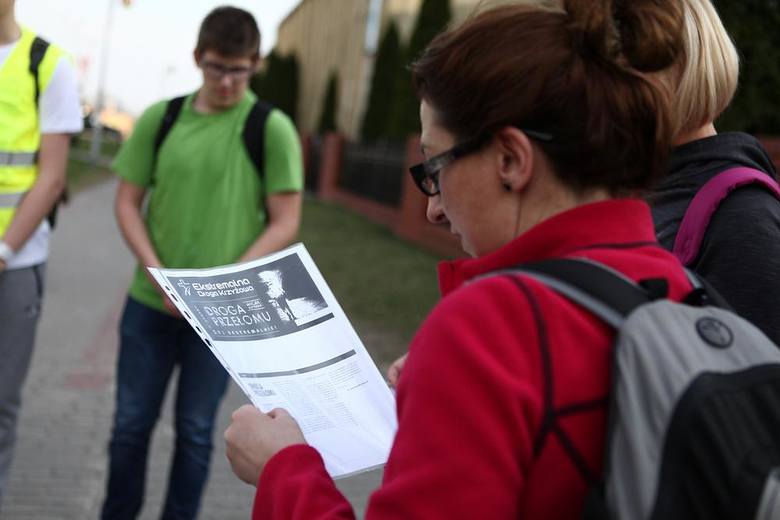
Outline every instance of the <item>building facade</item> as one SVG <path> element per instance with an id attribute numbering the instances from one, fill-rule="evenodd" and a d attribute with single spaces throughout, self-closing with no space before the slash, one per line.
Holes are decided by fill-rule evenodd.
<path id="1" fill-rule="evenodd" d="M 359 132 L 369 93 L 374 57 L 383 30 L 392 19 L 397 23 L 404 44 L 410 37 L 422 0 L 302 0 L 300 4 L 288 15 L 279 27 L 276 52 L 283 56 L 295 53 L 299 64 L 299 88 L 297 114 L 299 129 L 303 132 L 315 132 L 321 113 L 328 80 L 332 73 L 337 74 L 339 87 L 336 120 L 338 129 L 350 138 L 356 138 Z M 510 0 L 450 0 L 454 24 L 463 19 L 478 6 L 492 5 Z"/>

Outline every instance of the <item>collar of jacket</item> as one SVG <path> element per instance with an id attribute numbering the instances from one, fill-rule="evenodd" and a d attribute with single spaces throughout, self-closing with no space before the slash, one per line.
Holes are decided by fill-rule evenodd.
<path id="1" fill-rule="evenodd" d="M 656 242 L 649 206 L 643 201 L 636 199 L 613 199 L 605 201 L 582 205 L 555 215 L 541 222 L 496 251 L 478 258 L 472 258 L 441 262 L 438 267 L 440 293 L 445 296 L 473 278 L 500 269 L 545 259 L 572 255 L 578 251 L 603 245 L 613 247 L 631 243 Z"/>

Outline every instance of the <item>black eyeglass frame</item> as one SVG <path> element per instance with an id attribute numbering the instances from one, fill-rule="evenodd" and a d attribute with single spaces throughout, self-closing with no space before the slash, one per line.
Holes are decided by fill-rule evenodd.
<path id="1" fill-rule="evenodd" d="M 489 134 L 469 139 L 457 144 L 448 150 L 409 168 L 409 172 L 418 188 L 428 197 L 432 197 L 440 193 L 438 178 L 441 170 L 457 160 L 482 148 L 490 139 L 491 135 Z M 516 127 L 534 140 L 549 142 L 554 139 L 552 134 Z"/>
<path id="2" fill-rule="evenodd" d="M 235 81 L 244 81 L 250 78 L 254 71 L 254 67 L 231 67 L 223 64 L 210 61 L 205 61 L 200 64 L 200 68 L 210 77 L 216 80 L 221 80 L 226 76 Z"/>

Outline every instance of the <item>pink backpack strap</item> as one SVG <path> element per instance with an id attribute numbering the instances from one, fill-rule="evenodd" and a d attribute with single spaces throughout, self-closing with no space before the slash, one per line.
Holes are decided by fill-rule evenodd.
<path id="1" fill-rule="evenodd" d="M 755 169 L 746 167 L 738 167 L 723 171 L 712 178 L 699 189 L 685 212 L 676 237 L 673 249 L 673 253 L 684 265 L 688 265 L 696 259 L 708 225 L 719 204 L 735 189 L 742 186 L 757 183 L 769 190 L 780 200 L 780 188 L 775 180 L 765 173 Z"/>

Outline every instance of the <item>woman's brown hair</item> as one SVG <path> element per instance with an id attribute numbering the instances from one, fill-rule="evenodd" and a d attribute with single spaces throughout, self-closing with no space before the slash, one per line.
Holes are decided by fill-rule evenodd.
<path id="1" fill-rule="evenodd" d="M 436 37 L 412 66 L 413 79 L 419 95 L 434 108 L 439 123 L 460 139 L 483 136 L 512 125 L 552 134 L 552 141 L 538 143 L 554 166 L 559 179 L 574 189 L 606 188 L 615 193 L 647 188 L 663 171 L 672 137 L 667 96 L 643 77 L 643 73 L 660 71 L 673 63 L 682 49 L 682 17 L 678 0 L 563 0 L 562 5 L 541 2 L 509 5 L 485 11 L 469 19 L 459 27 Z"/>

